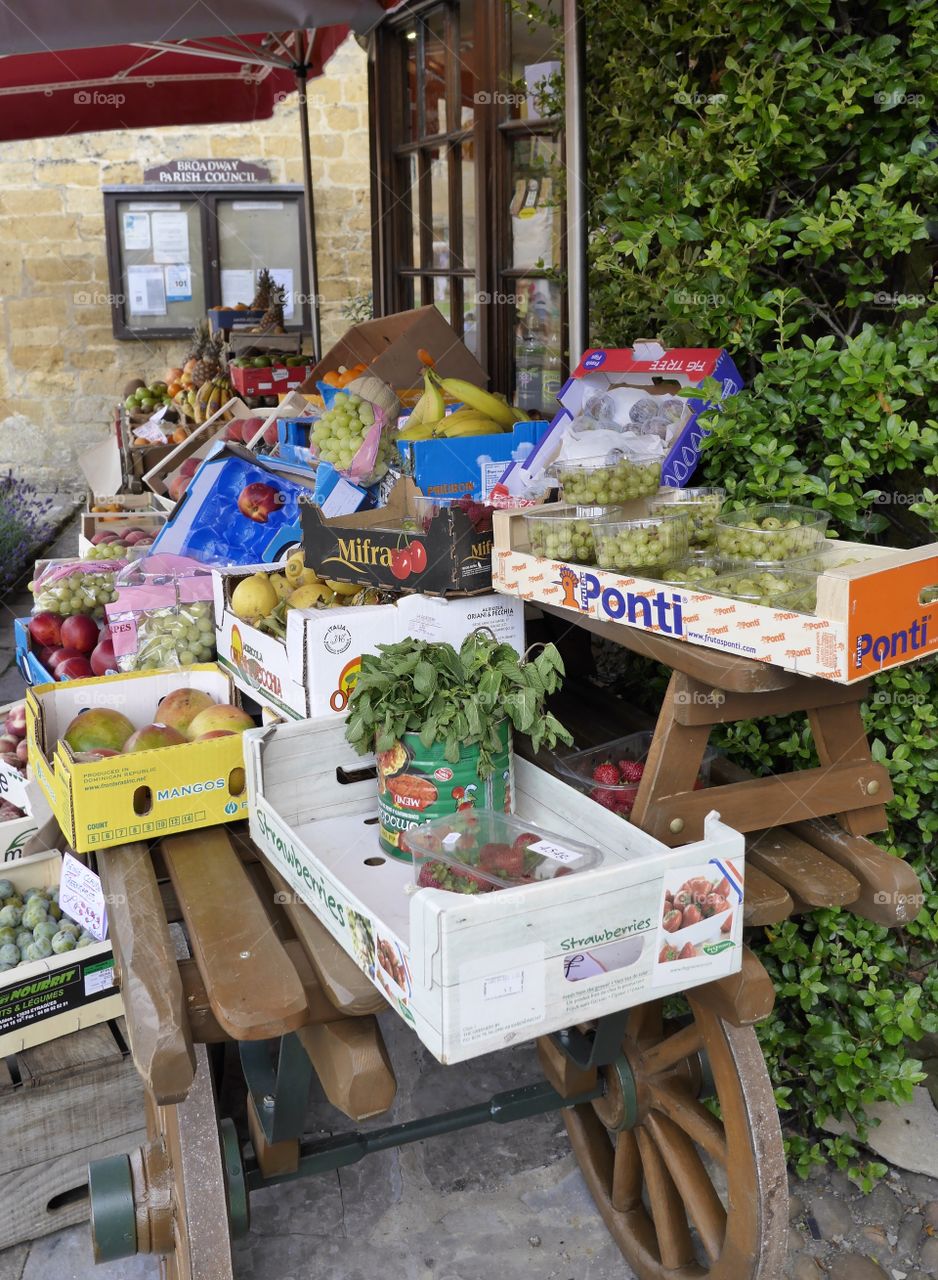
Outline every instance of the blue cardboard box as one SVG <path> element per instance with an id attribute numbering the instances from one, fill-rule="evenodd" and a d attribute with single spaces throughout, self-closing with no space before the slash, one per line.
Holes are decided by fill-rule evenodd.
<path id="1" fill-rule="evenodd" d="M 28 628 L 29 618 L 14 619 L 15 658 L 17 666 L 28 686 L 45 684 L 55 682 L 55 677 L 39 661 L 33 650 L 33 642 Z"/>
<path id="2" fill-rule="evenodd" d="M 483 500 L 511 462 L 523 465 L 550 429 L 547 420 L 517 422 L 512 431 L 492 435 L 420 441 L 398 441 L 398 449 L 402 457 L 402 471 L 413 478 L 422 494 L 437 497 L 457 497 L 467 494 L 478 500 Z"/>

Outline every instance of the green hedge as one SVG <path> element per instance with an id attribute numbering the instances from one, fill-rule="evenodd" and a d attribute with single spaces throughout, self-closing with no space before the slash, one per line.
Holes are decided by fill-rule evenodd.
<path id="1" fill-rule="evenodd" d="M 700 482 L 724 485 L 735 504 L 779 496 L 831 511 L 833 529 L 845 536 L 912 546 L 938 534 L 938 333 L 938 304 L 932 278 L 936 226 L 925 217 L 936 176 L 935 85 L 936 9 L 932 1 L 776 4 L 713 0 L 696 7 L 668 0 L 653 5 L 586 0 L 592 342 L 626 346 L 637 336 L 658 335 L 672 345 L 726 346 L 747 379 L 747 389 L 710 418 Z M 851 1115 L 864 1135 L 864 1106 L 877 1099 L 906 1099 L 920 1074 L 906 1044 L 938 1026 L 938 888 L 934 879 L 938 770 L 938 668 L 931 661 L 879 678 L 864 713 L 875 754 L 890 770 L 896 793 L 881 846 L 913 863 L 922 879 L 927 901 L 913 926 L 889 932 L 843 912 L 825 911 L 763 931 L 756 944 L 780 991 L 776 1012 L 759 1030 L 785 1119 L 789 1154 L 800 1172 L 830 1156 L 866 1187 L 883 1169 L 846 1140 L 823 1135 L 826 1117 Z M 714 739 L 721 748 L 756 771 L 784 770 L 814 761 L 813 744 L 802 717 L 734 726 Z"/>

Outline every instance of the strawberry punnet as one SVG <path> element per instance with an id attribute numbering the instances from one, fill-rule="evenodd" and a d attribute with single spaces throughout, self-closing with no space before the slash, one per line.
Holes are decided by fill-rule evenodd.
<path id="1" fill-rule="evenodd" d="M 592 780 L 601 786 L 607 787 L 619 785 L 620 780 L 619 771 L 614 763 L 610 760 L 599 764 L 593 769 Z"/>
<path id="2" fill-rule="evenodd" d="M 640 782 L 643 776 L 644 770 L 644 764 L 641 762 L 626 760 L 621 760 L 618 764 L 618 768 L 621 778 L 621 782 L 630 784 Z"/>

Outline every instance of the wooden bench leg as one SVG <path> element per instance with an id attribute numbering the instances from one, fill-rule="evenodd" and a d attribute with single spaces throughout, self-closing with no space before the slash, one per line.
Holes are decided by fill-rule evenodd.
<path id="1" fill-rule="evenodd" d="M 296 1034 L 311 1061 L 328 1100 L 351 1119 L 358 1121 L 383 1113 L 392 1105 L 396 1092 L 396 1080 L 380 1028 L 375 1017 L 370 1015 L 299 1028 Z"/>
<path id="2" fill-rule="evenodd" d="M 820 762 L 826 766 L 853 761 L 868 766 L 872 759 L 858 700 L 843 704 L 809 709 L 808 716 Z M 837 819 L 850 834 L 860 836 L 884 830 L 888 825 L 884 803 L 858 809 L 847 810 L 837 814 Z M 891 798 L 891 788 L 886 792 L 876 779 L 867 782 L 867 789 L 875 787 L 885 799 Z"/>
<path id="3" fill-rule="evenodd" d="M 650 816 L 663 796 L 693 790 L 708 742 L 710 725 L 688 725 L 678 722 L 676 711 L 687 696 L 686 688 L 687 680 L 680 672 L 674 672 L 669 681 L 631 816 L 631 822 L 646 830 L 651 830 Z"/>

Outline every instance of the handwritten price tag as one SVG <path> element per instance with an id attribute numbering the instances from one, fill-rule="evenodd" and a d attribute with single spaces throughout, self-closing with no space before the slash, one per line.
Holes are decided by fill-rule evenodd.
<path id="1" fill-rule="evenodd" d="M 537 841 L 527 847 L 532 851 L 538 853 L 552 860 L 565 864 L 576 862 L 582 860 L 582 854 L 576 851 L 544 839 Z"/>
<path id="2" fill-rule="evenodd" d="M 15 768 L 0 760 L 0 798 L 8 800 L 12 804 L 28 813 L 29 805 L 25 779 Z"/>
<path id="3" fill-rule="evenodd" d="M 67 852 L 63 856 L 60 881 L 59 904 L 63 913 L 77 922 L 98 941 L 103 941 L 107 933 L 107 916 L 105 899 L 99 877 Z"/>

